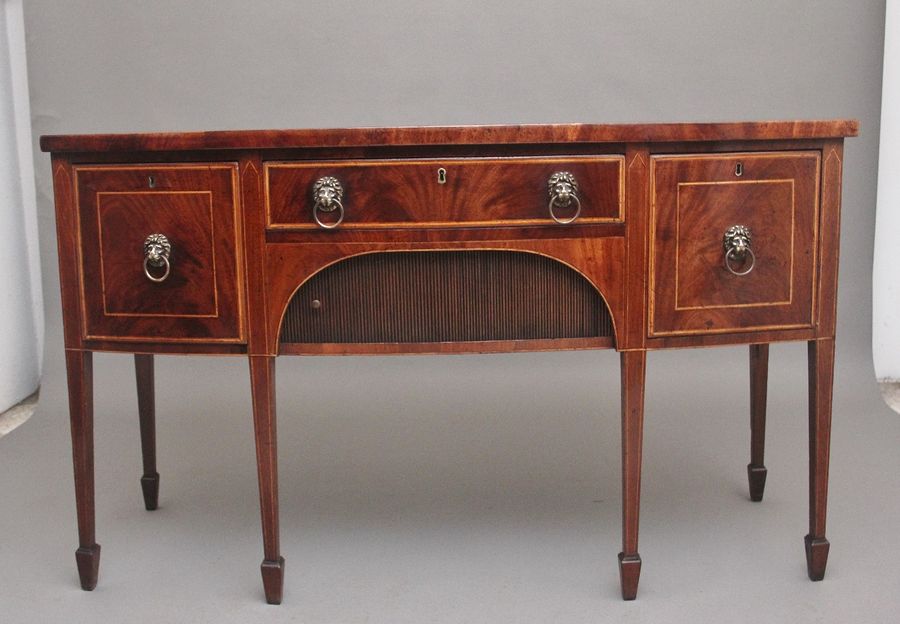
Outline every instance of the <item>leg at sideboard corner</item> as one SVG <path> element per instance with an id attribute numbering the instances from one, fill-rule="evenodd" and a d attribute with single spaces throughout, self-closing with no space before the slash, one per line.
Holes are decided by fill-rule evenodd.
<path id="1" fill-rule="evenodd" d="M 809 381 L 809 460 L 810 464 L 809 501 L 809 532 L 805 537 L 805 545 L 808 575 L 811 580 L 818 581 L 824 578 L 830 544 L 825 536 L 832 405 L 834 358 L 834 339 L 824 339 L 808 342 Z"/>
<path id="2" fill-rule="evenodd" d="M 137 391 L 143 471 L 140 481 L 146 510 L 156 510 L 158 505 L 159 477 L 156 466 L 156 439 L 154 381 L 154 362 L 153 355 L 145 354 L 134 354 Z"/>
<path id="3" fill-rule="evenodd" d="M 758 502 L 762 500 L 766 481 L 767 471 L 764 460 L 767 396 L 769 344 L 753 344 L 749 346 L 750 360 L 750 401 L 751 423 L 751 458 L 747 468 L 750 497 L 752 501 Z"/>
<path id="4" fill-rule="evenodd" d="M 79 547 L 76 551 L 76 560 L 81 588 L 87 591 L 93 590 L 97 584 L 101 546 L 95 542 L 95 503 L 93 429 L 93 403 L 92 352 L 66 349 L 66 362 L 73 459 Z"/>
<path id="5" fill-rule="evenodd" d="M 280 555 L 277 470 L 277 459 L 275 397 L 275 358 L 271 356 L 249 356 L 250 366 L 253 413 L 264 551 L 264 559 L 261 565 L 261 571 L 266 601 L 270 604 L 281 604 L 283 588 L 284 560 Z"/>
<path id="6" fill-rule="evenodd" d="M 618 556 L 622 596 L 624 600 L 634 600 L 636 597 L 642 562 L 638 550 L 641 468 L 646 351 L 624 351 L 620 353 L 621 365 L 621 387 L 622 477 L 623 523 L 623 549 Z"/>

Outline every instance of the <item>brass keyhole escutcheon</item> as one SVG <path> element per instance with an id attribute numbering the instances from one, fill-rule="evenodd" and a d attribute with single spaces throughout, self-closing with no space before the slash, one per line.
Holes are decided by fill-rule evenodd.
<path id="1" fill-rule="evenodd" d="M 438 184 L 445 184 L 447 180 L 447 171 L 443 168 L 439 168 L 437 171 L 437 178 Z"/>

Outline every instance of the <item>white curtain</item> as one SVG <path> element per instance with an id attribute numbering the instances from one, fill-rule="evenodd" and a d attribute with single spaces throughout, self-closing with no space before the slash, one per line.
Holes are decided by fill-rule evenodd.
<path id="1" fill-rule="evenodd" d="M 876 375 L 880 381 L 900 381 L 900 14 L 897 0 L 888 0 L 886 12 L 883 75 L 882 108 L 873 277 L 873 355 Z"/>
<path id="2" fill-rule="evenodd" d="M 21 0 L 0 0 L 2 7 L 0 11 L 0 238 L 0 356 L 0 413 L 31 394 L 39 387 L 43 346 L 43 319 L 31 131 L 25 55 L 24 21 Z"/>

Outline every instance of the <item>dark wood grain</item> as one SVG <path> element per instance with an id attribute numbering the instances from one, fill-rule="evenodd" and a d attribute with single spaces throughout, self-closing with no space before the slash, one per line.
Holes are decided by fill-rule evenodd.
<path id="1" fill-rule="evenodd" d="M 733 333 L 711 334 L 692 334 L 683 336 L 649 337 L 646 342 L 648 350 L 679 348 L 700 348 L 727 345 L 748 345 L 763 342 L 805 341 L 816 338 L 818 334 L 816 327 L 802 329 L 788 329 L 766 330 L 753 329 L 741 331 L 736 329 Z"/>
<path id="2" fill-rule="evenodd" d="M 542 256 L 519 252 L 495 251 L 437 251 L 361 255 L 333 264 L 315 275 L 296 291 L 283 317 L 280 343 L 434 343 L 612 337 L 612 321 L 602 297 L 583 276 L 562 264 Z"/>
<path id="3" fill-rule="evenodd" d="M 582 206 L 578 224 L 591 224 L 621 221 L 623 216 L 622 156 L 572 158 L 526 158 L 386 160 L 311 162 L 270 162 L 265 165 L 268 224 L 270 228 L 319 230 L 314 220 L 312 190 L 316 180 L 326 176 L 336 177 L 342 185 L 345 214 L 341 229 L 372 228 L 410 228 L 507 227 L 517 225 L 554 225 L 548 210 L 548 180 L 556 171 L 568 171 L 574 175 L 579 185 L 578 193 Z M 445 182 L 439 182 L 438 169 L 445 170 Z M 574 213 L 560 209 L 560 216 L 565 218 Z"/>
<path id="4" fill-rule="evenodd" d="M 401 145 L 480 144 L 507 143 L 574 143 L 653 142 L 795 139 L 808 139 L 857 136 L 859 123 L 854 120 L 841 120 L 696 123 L 607 124 L 586 124 L 420 127 L 185 132 L 175 133 L 64 135 L 45 135 L 40 138 L 41 150 L 51 152 L 129 151 L 158 151 L 224 149 L 290 148 L 309 146 L 334 147 Z"/>
<path id="5" fill-rule="evenodd" d="M 624 239 L 617 236 L 566 240 L 553 239 L 493 241 L 489 244 L 462 241 L 454 243 L 389 243 L 341 244 L 271 245 L 266 248 L 267 272 L 271 277 L 266 287 L 269 334 L 272 342 L 267 353 L 276 354 L 279 347 L 277 339 L 287 305 L 299 287 L 321 270 L 341 260 L 362 254 L 381 251 L 476 250 L 524 251 L 550 257 L 580 272 L 602 296 L 606 303 L 613 321 L 614 333 L 616 337 L 627 322 L 624 316 L 624 275 L 616 268 L 622 266 L 624 251 Z M 465 352 L 467 348 L 464 343 L 449 343 L 451 350 L 455 344 L 458 352 Z M 344 353 L 354 352 L 349 343 Z"/>
<path id="6" fill-rule="evenodd" d="M 156 466 L 156 433 L 155 410 L 154 371 L 154 362 L 152 354 L 134 354 L 142 456 L 143 472 L 140 481 L 146 510 L 155 510 L 158 505 L 159 482 L 160 478 Z"/>
<path id="7" fill-rule="evenodd" d="M 604 349 L 615 348 L 615 339 L 611 336 L 588 338 L 564 338 L 449 342 L 363 343 L 280 343 L 278 355 L 422 355 L 445 354 L 476 354 Z"/>
<path id="8" fill-rule="evenodd" d="M 823 580 L 829 548 L 829 543 L 825 536 L 832 409 L 832 396 L 835 346 L 833 339 L 822 339 L 808 342 L 809 382 L 809 532 L 805 539 L 808 574 L 809 578 L 814 581 Z"/>
<path id="9" fill-rule="evenodd" d="M 650 334 L 655 336 L 733 332 L 740 329 L 788 329 L 814 326 L 814 314 L 820 153 L 816 152 L 663 157 L 653 158 L 654 208 L 652 212 L 650 312 Z M 755 261 L 748 275 L 735 275 L 725 269 L 723 235 L 734 224 L 750 227 Z M 751 265 L 739 265 L 736 270 L 749 270 Z"/>
<path id="10" fill-rule="evenodd" d="M 644 385 L 648 350 L 750 344 L 751 460 L 748 469 L 751 500 L 762 499 L 765 480 L 764 449 L 768 343 L 808 341 L 810 392 L 810 530 L 805 540 L 809 577 L 823 578 L 829 546 L 825 531 L 844 137 L 858 134 L 856 120 L 781 122 L 370 128 L 60 136 L 41 137 L 42 149 L 52 152 L 61 296 L 68 377 L 79 538 L 76 558 L 83 588 L 96 585 L 100 548 L 95 542 L 91 350 L 135 352 L 147 509 L 157 506 L 153 353 L 249 356 L 264 554 L 261 570 L 267 602 L 282 601 L 284 567 L 279 538 L 274 362 L 276 354 L 483 353 L 616 347 L 621 352 L 623 546 L 618 561 L 623 598 L 635 598 L 642 564 L 638 549 Z M 318 176 L 337 175 L 345 185 L 346 223 L 335 230 L 321 230 L 311 221 L 310 186 Z M 579 182 L 584 216 L 562 227 L 547 219 L 547 177 L 560 168 L 574 172 Z M 738 223 L 751 227 L 758 266 L 741 278 L 724 271 L 722 242 L 723 229 Z M 173 240 L 173 277 L 166 284 L 152 284 L 142 275 L 142 239 L 159 229 Z M 420 274 L 418 265 L 360 272 L 359 266 L 389 264 L 402 256 L 454 257 L 459 251 L 488 258 L 475 276 L 461 277 L 450 262 Z M 324 286 L 323 311 L 337 314 L 319 325 L 308 306 Z M 437 184 L 437 166 L 447 169 L 447 183 Z M 525 270 L 529 261 L 554 270 Z"/>
<path id="11" fill-rule="evenodd" d="M 752 501 L 758 502 L 762 500 L 767 476 L 767 470 L 764 464 L 768 370 L 769 344 L 754 344 L 749 347 L 750 358 L 750 382 L 751 458 L 747 467 L 750 497 Z"/>
<path id="12" fill-rule="evenodd" d="M 133 340 L 120 337 L 113 340 L 83 340 L 84 349 L 92 351 L 117 352 L 126 353 L 200 355 L 244 355 L 248 352 L 246 345 L 225 343 L 201 343 L 193 342 L 183 343 L 161 342 L 153 342 L 150 338 Z"/>
<path id="13" fill-rule="evenodd" d="M 625 257 L 625 273 L 626 323 L 622 330 L 625 334 L 619 338 L 622 348 L 637 349 L 646 347 L 647 329 L 648 239 L 648 223 L 650 211 L 649 169 L 650 165 L 649 145 L 643 144 L 630 145 L 626 151 L 626 195 L 627 213 L 625 239 L 626 246 Z"/>
<path id="14" fill-rule="evenodd" d="M 837 312 L 838 273 L 840 250 L 840 232 L 843 156 L 843 145 L 841 141 L 825 141 L 822 150 L 823 157 L 821 195 L 820 242 L 818 251 L 819 273 L 818 336 L 826 338 L 833 338 L 836 332 Z"/>
<path id="15" fill-rule="evenodd" d="M 67 380 L 69 392 L 69 409 L 72 445 L 79 546 L 75 553 L 81 588 L 88 591 L 96 588 L 99 567 L 100 545 L 96 543 L 95 528 L 94 450 L 93 427 L 93 384 L 91 352 L 71 349 L 66 349 Z"/>
<path id="16" fill-rule="evenodd" d="M 159 341 L 242 342 L 240 279 L 238 272 L 237 218 L 239 214 L 234 191 L 236 170 L 230 163 L 189 166 L 83 166 L 76 169 L 80 215 L 79 227 L 83 275 L 84 337 L 90 339 L 138 339 Z M 153 283 L 143 274 L 144 238 L 153 233 L 165 234 L 172 246 L 170 276 L 162 283 Z"/>
<path id="17" fill-rule="evenodd" d="M 269 604 L 280 604 L 282 600 L 284 560 L 280 553 L 278 497 L 278 476 L 275 395 L 275 357 L 250 356 L 250 370 L 256 454 L 257 460 L 260 504 L 264 550 L 264 559 L 261 565 L 261 570 L 266 600 Z"/>
<path id="18" fill-rule="evenodd" d="M 489 246 L 493 241 L 507 241 L 514 239 L 527 238 L 531 240 L 546 239 L 565 239 L 569 240 L 588 238 L 625 237 L 625 223 L 595 223 L 588 225 L 579 220 L 571 224 L 563 225 L 546 222 L 528 225 L 511 225 L 507 222 L 492 223 L 488 226 L 416 228 L 387 228 L 378 233 L 370 229 L 338 228 L 334 230 L 301 230 L 284 228 L 268 229 L 265 233 L 265 241 L 269 243 L 371 243 L 375 240 L 396 243 L 426 243 L 481 242 Z"/>
<path id="19" fill-rule="evenodd" d="M 646 368 L 646 351 L 622 351 L 621 356 L 621 400 L 622 492 L 622 516 L 623 520 L 622 549 L 618 556 L 619 560 L 621 592 L 624 600 L 632 600 L 636 598 L 642 562 L 638 549 L 639 522 L 644 403 L 644 392 Z"/>
<path id="20" fill-rule="evenodd" d="M 270 346 L 276 340 L 277 332 L 270 329 L 268 311 L 270 304 L 270 282 L 267 272 L 266 217 L 264 205 L 263 166 L 259 153 L 244 156 L 240 161 L 240 168 L 245 249 L 244 257 L 247 288 L 246 294 L 248 338 L 247 353 L 258 354 L 274 354 Z"/>
<path id="21" fill-rule="evenodd" d="M 64 344 L 67 349 L 80 349 L 82 345 L 82 305 L 80 267 L 80 244 L 78 222 L 78 213 L 75 202 L 74 177 L 71 164 L 66 160 L 54 154 L 52 160 L 57 236 L 61 307 L 63 312 L 63 322 Z"/>

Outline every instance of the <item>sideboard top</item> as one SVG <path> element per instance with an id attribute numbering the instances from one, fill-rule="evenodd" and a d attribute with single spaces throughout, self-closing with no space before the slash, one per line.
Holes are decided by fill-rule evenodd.
<path id="1" fill-rule="evenodd" d="M 116 134 L 48 135 L 40 137 L 40 148 L 46 152 L 167 151 L 190 150 L 366 147 L 375 146 L 581 143 L 668 142 L 684 142 L 736 140 L 818 139 L 857 136 L 859 121 L 846 119 L 835 120 L 698 123 L 505 125 L 431 126 L 378 128 L 257 130 Z"/>

